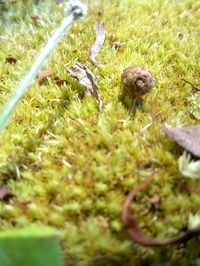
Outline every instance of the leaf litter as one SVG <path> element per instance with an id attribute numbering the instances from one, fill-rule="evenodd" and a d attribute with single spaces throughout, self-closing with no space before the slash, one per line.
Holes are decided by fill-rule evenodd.
<path id="1" fill-rule="evenodd" d="M 102 104 L 103 106 L 102 98 L 100 90 L 98 86 L 98 78 L 85 66 L 82 63 L 78 62 L 72 67 L 71 68 L 67 68 L 67 72 L 73 77 L 79 81 L 79 83 L 85 87 L 88 94 L 94 96 L 97 100 L 100 112 L 101 110 L 102 112 Z"/>
<path id="2" fill-rule="evenodd" d="M 54 80 L 57 86 L 58 85 L 59 86 L 67 84 L 69 82 L 65 79 L 62 79 L 58 76 L 57 75 L 54 79 Z"/>
<path id="3" fill-rule="evenodd" d="M 120 41 L 116 41 L 112 43 L 112 47 L 115 49 L 117 49 L 125 45 L 127 43 L 125 42 Z"/>
<path id="4" fill-rule="evenodd" d="M 174 140 L 181 146 L 186 150 L 193 154 L 194 156 L 199 157 L 200 157 L 200 125 L 193 126 L 189 127 L 176 128 L 172 128 L 168 126 L 165 125 L 163 128 L 163 131 L 170 137 Z"/>
<path id="5" fill-rule="evenodd" d="M 106 34 L 105 28 L 104 27 L 101 23 L 97 23 L 96 28 L 96 39 L 92 46 L 91 45 L 90 51 L 90 55 L 89 57 L 91 62 L 95 65 L 100 66 L 104 64 L 106 63 L 98 62 L 96 59 L 97 56 L 102 48 L 103 45 L 105 40 Z"/>
<path id="6" fill-rule="evenodd" d="M 40 72 L 37 79 L 40 83 L 48 77 L 51 77 L 53 75 L 53 71 L 49 70 L 44 70 Z"/>

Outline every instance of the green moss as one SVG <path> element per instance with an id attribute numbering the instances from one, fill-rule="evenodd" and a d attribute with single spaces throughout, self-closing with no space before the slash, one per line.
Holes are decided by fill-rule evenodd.
<path id="1" fill-rule="evenodd" d="M 188 225 L 189 212 L 195 214 L 200 207 L 198 191 L 199 181 L 183 180 L 178 171 L 177 160 L 183 151 L 161 131 L 161 124 L 184 125 L 195 124 L 188 111 L 195 112 L 195 118 L 199 116 L 198 109 L 192 106 L 199 98 L 190 87 L 182 81 L 181 77 L 198 84 L 199 64 L 198 59 L 200 55 L 198 44 L 200 40 L 198 23 L 200 18 L 198 1 L 192 0 L 178 1 L 146 0 L 141 1 L 133 0 L 118 1 L 103 0 L 89 2 L 89 14 L 85 20 L 75 24 L 68 35 L 58 46 L 44 68 L 51 69 L 55 76 L 69 80 L 67 85 L 57 86 L 51 77 L 41 85 L 36 82 L 17 107 L 7 128 L 1 135 L 0 146 L 0 178 L 2 183 L 6 183 L 17 196 L 6 204 L 2 202 L 0 206 L 0 228 L 19 227 L 35 223 L 52 225 L 61 231 L 64 257 L 67 265 L 155 265 L 159 262 L 171 261 L 178 265 L 188 265 L 188 261 L 196 259 L 200 251 L 198 247 L 191 244 L 157 249 L 144 248 L 128 240 L 121 223 L 121 215 L 122 205 L 128 192 L 156 169 L 157 173 L 148 189 L 140 193 L 134 206 L 138 221 L 147 235 L 161 238 L 182 233 Z M 18 83 L 30 67 L 39 50 L 62 19 L 63 10 L 52 1 L 40 1 L 38 5 L 30 0 L 13 2 L 5 6 L 1 4 L 0 53 L 0 103 L 3 104 L 16 87 Z M 120 79 L 123 69 L 132 64 L 146 67 L 157 80 L 151 92 L 144 97 L 143 104 L 135 109 L 125 105 L 120 99 L 122 88 Z M 86 64 L 99 78 L 99 85 L 102 92 L 104 104 L 103 112 L 99 114 L 95 99 L 85 95 L 83 89 L 66 73 L 66 67 L 74 64 L 78 60 Z M 97 21 L 104 23 L 107 33 L 107 39 L 97 59 L 108 63 L 101 68 L 95 67 L 88 62 L 89 49 L 95 37 L 94 28 Z M 149 200 L 156 194 L 162 197 L 158 207 L 153 207 Z M 112 41 L 126 41 L 125 45 L 116 50 L 112 46 Z M 15 64 L 4 63 L 8 55 L 18 59 Z M 39 19 L 36 23 L 30 15 L 39 15 Z M 22 205 L 23 201 L 30 201 Z"/>

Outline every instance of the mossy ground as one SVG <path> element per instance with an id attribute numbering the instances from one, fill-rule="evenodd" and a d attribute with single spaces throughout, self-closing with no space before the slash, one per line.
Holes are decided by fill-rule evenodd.
<path id="1" fill-rule="evenodd" d="M 84 21 L 75 24 L 68 35 L 59 45 L 44 68 L 53 71 L 55 76 L 69 80 L 67 85 L 57 86 L 51 77 L 42 84 L 35 83 L 17 107 L 7 128 L 1 135 L 0 144 L 0 168 L 1 182 L 6 183 L 17 196 L 8 203 L 0 202 L 0 227 L 3 231 L 6 227 L 22 227 L 31 223 L 52 225 L 61 231 L 64 257 L 66 265 L 155 265 L 160 262 L 172 261 L 177 265 L 188 265 L 189 260 L 197 258 L 200 251 L 197 243 L 193 241 L 185 245 L 154 249 L 142 247 L 129 241 L 123 229 L 120 218 L 123 203 L 128 192 L 155 170 L 157 171 L 151 184 L 145 191 L 141 192 L 134 207 L 141 226 L 148 235 L 160 238 L 179 234 L 187 228 L 189 213 L 195 213 L 200 209 L 199 180 L 194 182 L 182 178 L 178 172 L 177 161 L 183 150 L 162 133 L 161 127 L 164 122 L 173 125 L 189 125 L 198 123 L 190 115 L 188 111 L 192 104 L 190 96 L 194 93 L 189 86 L 182 81 L 181 77 L 198 84 L 199 80 L 200 36 L 199 24 L 200 16 L 200 1 L 192 0 L 181 1 L 169 0 L 129 0 L 102 0 L 100 1 L 88 1 L 89 13 Z M 47 0 L 36 5 L 29 1 L 18 1 L 9 3 L 1 12 L 0 45 L 0 103 L 4 103 L 31 65 L 40 49 L 60 22 L 63 16 L 62 8 Z M 157 79 L 155 86 L 149 94 L 144 97 L 143 106 L 134 111 L 124 105 L 120 100 L 122 88 L 120 79 L 123 69 L 131 65 L 145 66 Z M 104 104 L 103 112 L 99 113 L 95 99 L 83 94 L 83 89 L 66 73 L 66 68 L 78 61 L 85 63 L 99 78 L 99 85 L 102 92 Z M 92 65 L 88 62 L 89 49 L 95 37 L 94 26 L 99 21 L 103 22 L 107 32 L 107 38 L 98 59 L 108 64 L 100 68 Z M 155 195 L 160 195 L 162 200 L 155 208 L 148 202 Z M 118 49 L 112 47 L 112 41 L 122 41 L 127 43 Z M 18 61 L 14 64 L 4 63 L 8 56 L 15 57 Z M 38 15 L 39 19 L 36 23 L 30 15 Z M 153 121 L 152 125 L 144 127 Z"/>

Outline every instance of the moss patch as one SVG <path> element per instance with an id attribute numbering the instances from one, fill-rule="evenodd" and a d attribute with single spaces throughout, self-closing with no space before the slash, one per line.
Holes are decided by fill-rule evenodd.
<path id="1" fill-rule="evenodd" d="M 195 124 L 197 120 L 192 120 L 188 111 L 193 104 L 191 88 L 180 79 L 182 77 L 197 84 L 199 80 L 200 34 L 198 25 L 200 17 L 198 1 L 192 0 L 183 1 L 131 0 L 119 1 L 103 0 L 101 1 L 88 1 L 90 9 L 87 18 L 82 22 L 77 22 L 53 53 L 45 68 L 61 78 L 69 80 L 67 85 L 57 86 L 51 77 L 41 85 L 36 82 L 17 107 L 7 129 L 1 134 L 0 147 L 0 174 L 1 182 L 6 183 L 17 196 L 8 203 L 0 203 L 0 226 L 2 230 L 8 227 L 22 227 L 31 223 L 48 224 L 61 230 L 64 256 L 67 265 L 155 265 L 159 262 L 171 261 L 178 265 L 188 265 L 188 260 L 197 258 L 200 251 L 193 241 L 184 246 L 176 246 L 158 249 L 144 248 L 129 241 L 123 230 L 120 219 L 123 202 L 128 192 L 153 171 L 158 170 L 151 184 L 139 197 L 134 206 L 141 226 L 148 235 L 160 238 L 180 233 L 187 228 L 189 213 L 196 213 L 200 206 L 200 199 L 198 193 L 199 181 L 194 182 L 182 178 L 178 172 L 177 161 L 183 150 L 161 132 L 161 124 L 166 123 L 174 125 L 188 125 Z M 6 5 L 1 4 L 0 53 L 0 103 L 3 104 L 16 87 L 18 83 L 30 67 L 39 50 L 62 20 L 63 10 L 52 1 L 43 1 L 37 4 L 30 1 L 17 1 Z M 143 105 L 135 110 L 126 107 L 120 100 L 121 90 L 121 74 L 124 68 L 131 65 L 143 66 L 150 71 L 157 80 L 156 85 L 149 94 L 145 96 Z M 99 115 L 95 99 L 84 95 L 81 87 L 66 73 L 66 68 L 78 61 L 85 63 L 99 78 L 99 85 L 104 99 L 104 111 Z M 89 49 L 95 37 L 94 27 L 97 21 L 104 23 L 107 33 L 107 38 L 98 59 L 108 63 L 101 68 L 95 67 L 88 62 Z M 153 209 L 149 201 L 155 195 L 161 196 L 162 200 L 158 207 Z M 112 41 L 122 41 L 127 43 L 118 49 L 112 47 Z M 4 63 L 10 55 L 18 60 L 15 64 Z M 30 15 L 38 15 L 39 19 L 36 23 Z M 153 119 L 153 124 L 145 128 Z"/>

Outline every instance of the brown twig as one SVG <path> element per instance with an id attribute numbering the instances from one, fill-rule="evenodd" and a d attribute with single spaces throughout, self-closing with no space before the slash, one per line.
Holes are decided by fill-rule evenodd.
<path id="1" fill-rule="evenodd" d="M 192 83 L 188 81 L 183 78 L 182 79 L 183 81 L 191 85 L 193 89 L 198 90 L 196 91 L 200 91 L 200 88 L 195 85 Z"/>
<path id="2" fill-rule="evenodd" d="M 133 216 L 133 212 L 131 209 L 131 204 L 136 195 L 139 191 L 144 189 L 151 181 L 152 180 L 152 176 L 150 176 L 131 192 L 130 193 L 126 199 L 123 207 L 122 216 L 122 221 L 125 227 L 125 229 L 129 237 L 134 241 L 144 246 L 154 247 L 155 246 L 162 246 L 172 244 L 176 244 L 186 242 L 192 238 L 200 235 L 200 225 L 192 229 L 185 232 L 184 234 L 167 239 L 159 240 L 149 238 L 144 235 L 139 226 L 137 222 Z"/>

